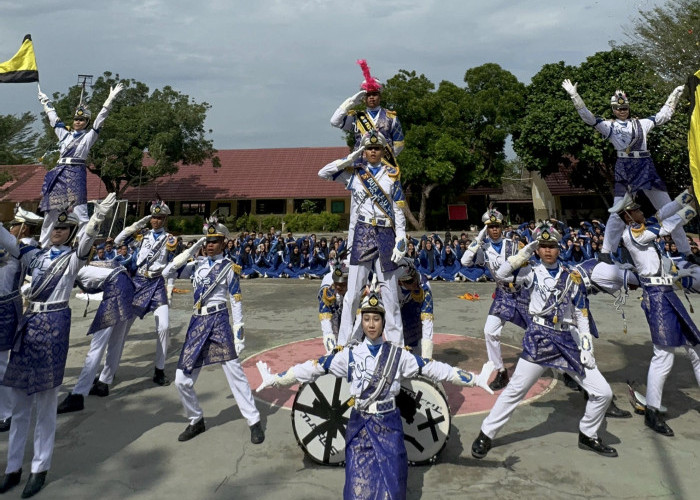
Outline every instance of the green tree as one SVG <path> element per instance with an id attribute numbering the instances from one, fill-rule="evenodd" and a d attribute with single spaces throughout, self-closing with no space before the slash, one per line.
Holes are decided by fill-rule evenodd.
<path id="1" fill-rule="evenodd" d="M 32 126 L 36 118 L 31 112 L 26 112 L 20 116 L 10 115 L 0 115 L 0 165 L 7 165 L 28 164 L 36 162 L 37 141 L 39 134 L 32 131 Z"/>
<path id="2" fill-rule="evenodd" d="M 152 91 L 143 83 L 131 79 L 121 81 L 126 87 L 118 96 L 100 134 L 100 138 L 92 148 L 88 160 L 89 170 L 99 176 L 109 192 L 123 193 L 127 187 L 145 184 L 157 178 L 177 172 L 180 163 L 184 165 L 200 165 L 207 160 L 211 160 L 216 168 L 220 165 L 213 142 L 207 139 L 204 123 L 210 105 L 206 102 L 200 103 L 168 86 Z M 106 71 L 95 83 L 89 95 L 83 98 L 88 102 L 94 119 L 109 92 L 109 87 L 119 82 L 119 76 Z M 65 94 L 54 94 L 54 105 L 59 116 L 67 120 L 71 118 L 80 97 L 80 87 L 74 86 Z M 46 121 L 45 134 L 40 143 L 47 149 L 55 148 L 56 137 Z M 54 165 L 57 153 L 45 157 L 45 164 Z"/>
<path id="3" fill-rule="evenodd" d="M 630 99 L 632 117 L 651 117 L 662 107 L 672 87 L 661 79 L 650 67 L 626 50 L 615 49 L 606 52 L 600 52 L 590 57 L 578 67 L 568 66 L 562 62 L 545 65 L 533 78 L 527 89 L 525 115 L 519 126 L 520 136 L 514 141 L 514 149 L 527 169 L 538 171 L 544 176 L 559 170 L 563 166 L 568 168 L 572 185 L 591 188 L 606 198 L 610 196 L 614 181 L 615 149 L 599 133 L 582 121 L 565 91 L 560 86 L 565 77 L 578 84 L 578 92 L 594 115 L 611 118 L 610 97 L 617 88 L 625 90 Z M 670 191 L 675 192 L 688 183 L 687 154 L 687 105 L 680 105 L 671 121 L 648 134 L 648 146 L 658 171 L 668 184 Z"/>

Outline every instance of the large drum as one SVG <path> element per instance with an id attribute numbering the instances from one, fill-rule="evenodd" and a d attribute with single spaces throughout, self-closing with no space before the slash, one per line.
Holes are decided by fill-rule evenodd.
<path id="1" fill-rule="evenodd" d="M 318 463 L 328 465 L 344 465 L 345 433 L 352 405 L 347 379 L 328 374 L 320 377 L 313 383 L 303 384 L 296 395 L 292 408 L 292 424 L 295 437 L 299 445 L 312 460 Z M 401 391 L 396 399 L 397 406 L 400 410 L 403 424 L 405 444 L 409 463 L 415 465 L 433 463 L 446 444 L 451 423 L 451 418 L 446 397 L 442 387 L 427 379 L 419 378 L 402 381 Z"/>

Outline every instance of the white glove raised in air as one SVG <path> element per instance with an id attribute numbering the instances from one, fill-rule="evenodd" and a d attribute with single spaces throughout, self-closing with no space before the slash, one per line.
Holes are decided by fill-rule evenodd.
<path id="1" fill-rule="evenodd" d="M 170 267 L 173 271 L 177 270 L 186 265 L 189 260 L 197 253 L 206 240 L 206 237 L 202 237 L 191 247 L 174 257 Z"/>
<path id="2" fill-rule="evenodd" d="M 406 241 L 404 237 L 397 236 L 395 239 L 395 246 L 392 252 L 391 261 L 394 263 L 398 264 L 404 256 L 407 250 Z"/>
<path id="3" fill-rule="evenodd" d="M 46 113 L 53 109 L 50 98 L 44 93 L 40 90 L 40 86 L 38 92 L 38 99 L 39 101 L 42 105 Z"/>
<path id="4" fill-rule="evenodd" d="M 672 91 L 667 100 L 665 104 L 674 111 L 680 98 L 685 88 L 685 84 L 677 87 Z"/>
<path id="5" fill-rule="evenodd" d="M 520 250 L 516 255 L 508 258 L 508 261 L 514 269 L 521 267 L 528 262 L 530 258 L 538 247 L 538 243 L 536 240 L 531 242 Z"/>
<path id="6" fill-rule="evenodd" d="M 119 83 L 113 87 L 110 87 L 110 92 L 108 96 L 103 105 L 104 108 L 110 109 L 117 95 L 123 90 L 124 86 L 122 83 Z"/>
<path id="7" fill-rule="evenodd" d="M 100 228 L 106 216 L 116 203 L 116 193 L 110 193 L 102 202 L 94 206 L 94 212 L 87 225 L 86 224 L 85 232 L 89 237 L 93 238 L 97 236 Z"/>
<path id="8" fill-rule="evenodd" d="M 348 98 L 340 105 L 340 108 L 346 113 L 352 108 L 357 106 L 363 102 L 366 92 L 365 90 L 362 90 Z"/>
<path id="9" fill-rule="evenodd" d="M 468 247 L 468 250 L 476 253 L 481 245 L 482 245 L 486 235 L 487 229 L 486 224 L 482 229 L 477 236 Z"/>
<path id="10" fill-rule="evenodd" d="M 577 91 L 577 87 L 578 83 L 572 83 L 569 79 L 565 79 L 562 83 L 562 86 L 569 95 L 573 102 L 576 109 L 580 109 L 586 106 Z"/>
<path id="11" fill-rule="evenodd" d="M 151 215 L 147 215 L 138 221 L 125 228 L 125 232 L 130 235 L 141 229 L 145 228 L 148 223 L 152 217 Z"/>

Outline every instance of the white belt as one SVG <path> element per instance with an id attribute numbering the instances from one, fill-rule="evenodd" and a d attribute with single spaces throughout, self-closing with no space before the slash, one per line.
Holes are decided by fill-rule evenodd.
<path id="1" fill-rule="evenodd" d="M 539 316 L 533 316 L 532 319 L 533 323 L 558 331 L 569 331 L 570 327 L 569 323 L 554 323 Z"/>
<path id="2" fill-rule="evenodd" d="M 640 278 L 643 285 L 673 285 L 674 278 L 670 276 L 666 276 L 664 277 L 642 277 Z"/>
<path id="3" fill-rule="evenodd" d="M 66 300 L 61 302 L 31 302 L 28 304 L 27 313 L 35 313 L 55 311 L 61 310 L 67 308 L 69 303 Z"/>
<path id="4" fill-rule="evenodd" d="M 200 307 L 202 308 L 194 308 L 194 315 L 198 316 L 202 316 L 211 314 L 227 309 L 227 306 L 225 302 L 220 303 L 216 304 Z"/>
<path id="5" fill-rule="evenodd" d="M 617 151 L 617 157 L 620 158 L 643 158 L 650 157 L 650 155 L 649 151 L 630 151 L 629 153 L 624 151 Z"/>
<path id="6" fill-rule="evenodd" d="M 396 407 L 394 398 L 382 401 L 376 401 L 370 404 L 366 409 L 362 410 L 365 413 L 376 414 L 380 414 L 387 413 L 393 411 Z"/>
<path id="7" fill-rule="evenodd" d="M 57 161 L 59 165 L 85 165 L 86 163 L 87 162 L 83 159 L 77 158 L 61 158 Z"/>
<path id="8" fill-rule="evenodd" d="M 373 226 L 392 227 L 392 222 L 390 219 L 382 217 L 367 217 L 363 215 L 359 215 L 358 218 L 359 221 L 369 224 Z"/>
<path id="9" fill-rule="evenodd" d="M 146 269 L 140 268 L 136 273 L 146 278 L 157 278 L 161 276 L 162 275 L 162 271 L 157 271 L 151 272 Z"/>

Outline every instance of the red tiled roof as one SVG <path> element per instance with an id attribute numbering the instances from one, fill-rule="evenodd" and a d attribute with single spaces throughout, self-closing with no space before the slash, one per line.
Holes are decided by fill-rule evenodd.
<path id="1" fill-rule="evenodd" d="M 594 194 L 593 190 L 572 186 L 569 180 L 568 171 L 565 167 L 561 167 L 559 171 L 550 174 L 545 177 L 544 180 L 552 195 L 566 195 L 589 194 Z"/>
<path id="2" fill-rule="evenodd" d="M 348 193 L 340 183 L 327 181 L 318 177 L 318 172 L 325 164 L 348 155 L 348 147 L 318 147 L 314 148 L 297 148 L 222 150 L 218 152 L 222 167 L 214 169 L 209 161 L 200 166 L 181 166 L 178 172 L 170 176 L 160 178 L 144 186 L 128 188 L 122 197 L 133 201 L 139 199 L 143 201 L 155 199 L 157 193 L 163 199 L 169 201 L 191 201 L 264 198 L 304 198 L 347 197 Z M 0 186 L 0 201 L 11 202 L 39 201 L 45 170 L 41 165 L 20 166 L 2 167 L 10 169 L 16 181 L 4 190 Z M 88 173 L 87 186 L 89 199 L 103 198 L 107 190 L 96 175 Z"/>

